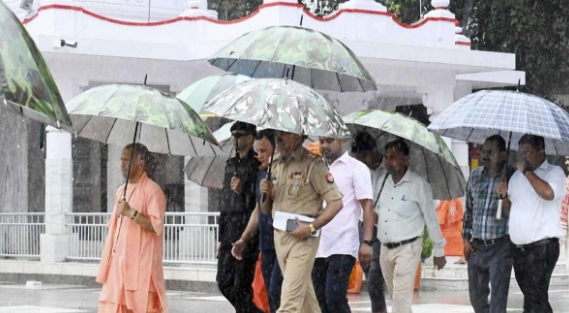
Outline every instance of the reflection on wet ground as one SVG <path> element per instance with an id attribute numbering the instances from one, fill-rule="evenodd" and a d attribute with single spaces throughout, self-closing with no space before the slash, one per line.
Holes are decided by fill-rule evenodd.
<path id="1" fill-rule="evenodd" d="M 97 301 L 100 289 L 68 285 L 45 285 L 29 288 L 21 284 L 12 284 L 8 282 L 0 282 L 0 313 L 91 313 L 97 311 Z M 422 291 L 415 294 L 413 310 L 414 313 L 439 313 L 444 312 L 461 313 L 474 312 L 469 305 L 468 293 L 464 291 Z M 213 294 L 179 291 L 168 291 L 170 309 L 172 313 L 190 312 L 211 313 L 232 312 L 231 306 L 218 294 Z M 550 292 L 550 299 L 554 312 L 569 313 L 569 286 L 552 288 Z M 363 292 L 359 295 L 349 295 L 352 312 L 371 312 L 371 305 L 367 293 Z M 508 312 L 522 312 L 523 299 L 518 287 L 510 289 Z"/>

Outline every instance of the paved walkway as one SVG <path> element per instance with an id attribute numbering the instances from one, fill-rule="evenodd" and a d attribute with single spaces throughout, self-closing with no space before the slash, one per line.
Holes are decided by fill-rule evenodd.
<path id="1" fill-rule="evenodd" d="M 100 289 L 68 285 L 45 285 L 29 288 L 24 285 L 12 284 L 8 282 L 0 282 L 0 313 L 92 313 L 97 311 L 97 301 Z M 417 313 L 469 313 L 474 312 L 469 305 L 468 292 L 429 292 L 423 291 L 415 295 L 413 311 Z M 169 291 L 168 295 L 171 313 L 193 312 L 206 313 L 217 313 L 234 312 L 224 298 L 217 294 L 196 293 L 183 291 Z M 551 302 L 555 313 L 569 313 L 569 288 L 556 288 L 550 291 Z M 371 312 L 371 305 L 366 292 L 359 295 L 350 295 L 350 304 L 354 313 L 363 312 Z M 516 288 L 512 288 L 510 292 L 508 312 L 522 312 L 522 299 L 521 292 Z"/>

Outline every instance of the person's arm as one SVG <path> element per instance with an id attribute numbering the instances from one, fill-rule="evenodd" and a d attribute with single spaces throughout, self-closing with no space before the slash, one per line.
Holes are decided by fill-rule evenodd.
<path id="1" fill-rule="evenodd" d="M 472 213 L 474 202 L 472 191 L 472 180 L 473 176 L 471 175 L 467 183 L 465 197 L 465 212 L 463 220 L 463 231 L 462 236 L 464 239 L 469 241 L 471 239 L 472 229 L 472 217 L 473 219 Z"/>
<path id="2" fill-rule="evenodd" d="M 563 197 L 565 194 L 565 185 L 564 187 L 565 179 L 564 174 L 562 170 L 556 171 L 554 170 L 546 177 L 547 181 L 544 180 L 537 176 L 533 171 L 529 171 L 524 175 L 528 180 L 535 191 L 541 198 L 547 201 L 552 201 L 559 197 L 559 196 Z"/>
<path id="3" fill-rule="evenodd" d="M 119 208 L 124 216 L 130 218 L 143 229 L 153 233 L 156 235 L 162 235 L 164 220 L 164 215 L 166 207 L 166 200 L 161 190 L 154 193 L 150 198 L 147 209 L 148 215 L 146 215 L 130 207 L 130 205 L 124 200 L 119 200 Z"/>
<path id="4" fill-rule="evenodd" d="M 446 241 L 443 236 L 442 233 L 434 205 L 434 202 L 432 194 L 432 190 L 430 186 L 426 181 L 422 181 L 420 187 L 421 185 L 421 190 L 418 190 L 420 208 L 424 217 L 425 221 L 429 234 L 429 236 L 433 242 L 434 246 L 434 251 L 433 255 L 436 257 L 444 257 L 444 248 L 446 244 Z"/>
<path id="5" fill-rule="evenodd" d="M 357 162 L 352 176 L 353 186 L 356 199 L 360 202 L 361 207 L 363 211 L 363 240 L 372 240 L 373 235 L 374 223 L 373 198 L 373 189 L 370 170 L 367 166 L 360 162 Z"/>
<path id="6" fill-rule="evenodd" d="M 330 174 L 328 168 L 322 159 L 320 160 L 315 160 L 314 167 L 310 175 L 310 182 L 316 193 L 318 193 L 326 203 L 326 207 L 318 217 L 311 224 L 314 230 L 319 230 L 331 221 L 343 207 L 342 197 L 343 197 L 333 179 L 330 180 L 326 178 Z M 310 225 L 307 225 L 297 220 L 298 227 L 290 234 L 298 239 L 306 239 L 311 233 Z"/>
<path id="7" fill-rule="evenodd" d="M 315 230 L 319 230 L 331 221 L 343 207 L 343 204 L 341 199 L 337 200 L 334 200 L 330 202 L 326 202 L 328 203 L 323 211 L 312 223 Z"/>
<path id="8" fill-rule="evenodd" d="M 270 215 L 272 211 L 273 203 L 273 189 L 274 187 L 272 181 L 266 180 L 268 179 L 263 179 L 260 184 L 260 191 L 262 195 L 261 194 L 260 206 L 262 213 L 266 215 Z M 267 194 L 265 201 L 263 201 L 264 194 Z"/>
<path id="9" fill-rule="evenodd" d="M 245 242 L 247 242 L 255 235 L 257 231 L 259 226 L 258 221 L 258 210 L 259 210 L 258 206 L 256 206 L 250 218 L 246 228 L 241 237 Z"/>

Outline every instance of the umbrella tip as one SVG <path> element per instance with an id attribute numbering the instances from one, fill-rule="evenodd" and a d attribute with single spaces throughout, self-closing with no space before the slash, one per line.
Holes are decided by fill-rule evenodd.
<path id="1" fill-rule="evenodd" d="M 304 14 L 301 14 L 300 22 L 300 26 L 302 26 L 303 22 L 303 18 Z"/>
<path id="2" fill-rule="evenodd" d="M 521 79 L 520 80 L 519 78 L 517 87 L 516 91 L 519 92 L 520 91 Z"/>
<path id="3" fill-rule="evenodd" d="M 148 75 L 146 74 L 145 73 L 144 84 L 142 85 L 146 86 L 147 84 L 147 79 Z"/>

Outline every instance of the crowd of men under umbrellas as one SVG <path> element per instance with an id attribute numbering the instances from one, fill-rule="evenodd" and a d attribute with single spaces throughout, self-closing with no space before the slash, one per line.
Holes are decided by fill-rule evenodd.
<path id="1" fill-rule="evenodd" d="M 397 140 L 387 143 L 383 157 L 373 139 L 365 133 L 356 134 L 349 154 L 342 139 L 320 138 L 322 157 L 308 151 L 302 145 L 307 136 L 269 130 L 257 131 L 254 125 L 237 122 L 230 128 L 239 155 L 228 159 L 220 204 L 218 287 L 238 313 L 261 312 L 254 304 L 252 287 L 259 250 L 262 256 L 262 270 L 272 312 L 350 312 L 346 295 L 350 273 L 358 257 L 366 270 L 373 312 L 385 312 L 384 283 L 392 300 L 392 312 L 411 312 L 414 276 L 422 251 L 422 234 L 426 225 L 434 244 L 434 263 L 439 270 L 445 266 L 444 248 L 445 244 L 436 215 L 430 186 L 425 180 L 408 168 L 409 147 L 405 141 Z M 524 297 L 524 312 L 552 312 L 548 299 L 549 281 L 558 258 L 561 233 L 558 210 L 565 195 L 565 175 L 561 168 L 548 163 L 544 153 L 544 138 L 525 134 L 519 141 L 518 160 L 514 169 L 506 165 L 506 145 L 503 138 L 497 135 L 485 139 L 482 156 L 483 166 L 472 172 L 467 185 L 464 229 L 465 253 L 468 263 L 470 299 L 475 312 L 505 312 L 512 265 Z M 117 303 L 136 309 L 131 312 L 167 312 L 161 256 L 165 201 L 163 192 L 145 173 L 149 152 L 142 144 L 125 146 L 121 159 L 121 170 L 125 176 L 134 149 L 130 173 L 130 192 L 123 198 L 123 185 L 117 192 L 114 219 L 121 215 L 127 217 L 126 236 L 114 237 L 114 229 L 110 230 L 97 280 L 103 284 L 99 312 L 117 312 Z M 278 211 L 290 212 L 315 218 L 311 224 L 293 220 L 294 227 L 286 231 L 273 229 L 271 217 Z M 500 198 L 506 215 L 498 220 L 496 213 Z M 122 271 L 117 268 L 118 261 L 127 265 Z M 126 253 L 112 254 L 116 246 Z M 130 245 L 142 247 L 141 252 L 130 249 Z M 523 226 L 508 229 L 508 222 Z M 142 290 L 136 286 L 151 286 Z M 274 148 L 278 152 L 272 160 Z"/>

